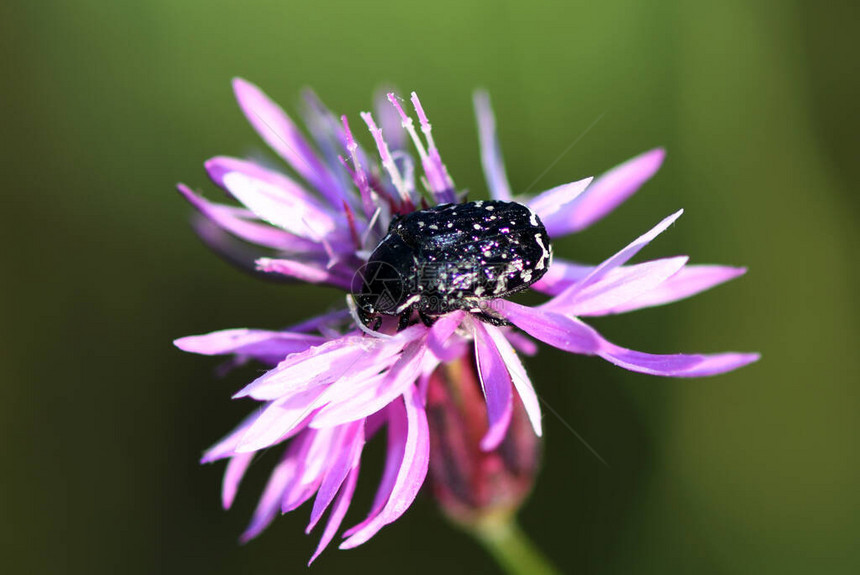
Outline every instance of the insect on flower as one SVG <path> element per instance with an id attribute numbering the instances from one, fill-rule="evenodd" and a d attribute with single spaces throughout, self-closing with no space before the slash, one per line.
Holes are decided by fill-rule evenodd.
<path id="1" fill-rule="evenodd" d="M 732 371 L 758 359 L 757 353 L 656 354 L 635 351 L 610 342 L 579 318 L 626 312 L 681 300 L 745 273 L 743 268 L 689 264 L 686 255 L 628 264 L 633 257 L 682 215 L 676 212 L 596 266 L 553 257 L 550 241 L 593 225 L 639 189 L 658 169 L 665 155 L 659 148 L 636 157 L 600 176 L 561 185 L 534 196 L 514 197 L 506 178 L 488 97 L 476 96 L 481 158 L 491 199 L 469 202 L 456 188 L 434 143 L 430 122 L 415 93 L 410 99 L 419 121 L 417 127 L 392 93 L 373 115 L 362 113 L 377 149 L 372 153 L 357 142 L 344 115 L 339 120 L 312 93 L 307 93 L 309 141 L 295 123 L 256 86 L 237 78 L 233 88 L 244 114 L 263 139 L 292 168 L 289 174 L 246 160 L 218 156 L 205 163 L 211 180 L 242 206 L 210 202 L 181 183 L 178 189 L 199 213 L 197 232 L 212 249 L 253 272 L 342 289 L 348 306 L 284 329 L 229 329 L 175 340 L 181 350 L 208 355 L 229 355 L 237 365 L 254 359 L 269 369 L 233 396 L 257 402 L 248 417 L 204 454 L 202 462 L 228 459 L 222 490 L 222 504 L 229 509 L 256 454 L 276 446 L 283 448 L 242 540 L 254 538 L 280 513 L 290 512 L 314 497 L 308 532 L 329 513 L 314 559 L 336 536 L 351 504 L 365 444 L 377 435 L 386 437 L 386 461 L 375 499 L 365 519 L 344 532 L 340 548 L 358 547 L 405 513 L 422 487 L 433 457 L 438 471 L 440 452 L 468 466 L 469 453 L 485 453 L 465 476 L 449 468 L 436 475 L 469 477 L 462 485 L 476 485 L 500 459 L 492 454 L 506 444 L 520 446 L 518 464 L 505 463 L 513 475 L 496 474 L 497 485 L 517 485 L 513 493 L 474 498 L 455 489 L 458 508 L 476 501 L 504 500 L 509 508 L 520 504 L 531 483 L 537 460 L 529 455 L 542 431 L 540 403 L 518 354 L 536 354 L 535 339 L 569 352 L 600 358 L 631 371 L 671 377 L 700 377 Z M 550 297 L 545 303 L 531 308 L 506 299 L 528 287 Z M 479 402 L 465 406 L 449 398 L 464 396 L 456 387 L 468 379 Z M 459 446 L 465 426 L 478 445 Z M 455 515 L 469 518 L 482 511 L 471 508 Z M 469 423 L 442 430 L 445 421 Z M 449 414 L 450 405 L 466 411 Z M 455 493 L 438 485 L 437 493 Z"/>
<path id="2" fill-rule="evenodd" d="M 361 284 L 355 297 L 361 319 L 366 324 L 377 314 L 399 315 L 399 332 L 408 325 L 415 310 L 426 326 L 431 326 L 435 318 L 455 310 L 467 310 L 495 326 L 510 325 L 503 317 L 494 314 L 485 303 L 524 290 L 541 278 L 551 266 L 552 254 L 549 237 L 537 214 L 521 203 L 490 200 L 442 205 L 394 218 L 387 233 L 358 274 Z M 376 327 L 382 322 L 377 316 Z"/>

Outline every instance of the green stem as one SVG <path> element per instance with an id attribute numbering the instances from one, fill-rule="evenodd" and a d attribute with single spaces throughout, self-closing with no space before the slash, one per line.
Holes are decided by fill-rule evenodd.
<path id="1" fill-rule="evenodd" d="M 559 572 L 539 550 L 513 520 L 505 522 L 488 522 L 481 525 L 473 526 L 469 530 L 483 545 L 508 575 L 558 575 Z"/>

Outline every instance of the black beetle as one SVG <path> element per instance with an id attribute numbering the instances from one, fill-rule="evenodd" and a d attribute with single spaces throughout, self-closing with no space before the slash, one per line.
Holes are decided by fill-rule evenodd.
<path id="1" fill-rule="evenodd" d="M 391 221 L 388 232 L 356 275 L 352 289 L 360 319 L 366 325 L 384 315 L 401 317 L 398 329 L 406 328 L 415 310 L 426 325 L 431 325 L 436 317 L 455 310 L 467 310 L 495 325 L 506 325 L 506 321 L 491 312 L 483 303 L 524 290 L 541 278 L 550 267 L 552 254 L 548 233 L 537 215 L 523 204 L 493 200 L 441 205 L 396 217 Z"/>

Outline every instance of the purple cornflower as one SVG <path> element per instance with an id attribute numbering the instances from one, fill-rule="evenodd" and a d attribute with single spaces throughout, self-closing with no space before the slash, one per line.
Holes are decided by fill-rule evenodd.
<path id="1" fill-rule="evenodd" d="M 494 451 L 506 437 L 518 395 L 536 435 L 541 435 L 541 414 L 537 395 L 515 350 L 530 356 L 536 352 L 535 339 L 573 353 L 598 356 L 627 370 L 672 377 L 697 377 L 723 373 L 757 360 L 758 354 L 656 355 L 631 350 L 609 342 L 579 318 L 619 313 L 680 300 L 745 273 L 743 268 L 689 264 L 685 255 L 630 265 L 626 263 L 682 214 L 678 211 L 595 267 L 555 258 L 545 276 L 531 287 L 552 297 L 540 306 L 529 307 L 506 300 L 493 300 L 492 309 L 512 325 L 496 327 L 461 309 L 438 317 L 430 327 L 418 322 L 397 333 L 387 323 L 382 332 L 370 330 L 345 308 L 281 331 L 234 329 L 176 340 L 182 350 L 209 355 L 232 354 L 239 363 L 253 358 L 272 368 L 234 395 L 262 402 L 245 421 L 203 455 L 203 463 L 228 458 L 222 493 L 224 507 L 229 508 L 244 474 L 256 453 L 283 443 L 285 447 L 242 540 L 255 538 L 278 513 L 293 510 L 315 495 L 308 532 L 331 509 L 313 561 L 337 533 L 353 497 L 365 442 L 385 427 L 388 454 L 376 497 L 365 520 L 345 531 L 341 548 L 356 547 L 402 515 L 414 500 L 427 475 L 431 433 L 425 408 L 430 379 L 439 367 L 473 353 L 486 405 L 487 429 L 479 443 L 482 450 Z M 360 114 L 375 141 L 376 153 L 364 149 L 355 141 L 345 116 L 339 120 L 309 92 L 307 121 L 314 147 L 287 115 L 256 86 L 237 78 L 233 85 L 241 108 L 255 129 L 304 182 L 256 162 L 224 157 L 211 158 L 205 165 L 211 179 L 244 207 L 211 203 L 181 184 L 179 190 L 203 216 L 197 229 L 208 244 L 235 262 L 247 263 L 248 243 L 271 252 L 253 260 L 257 272 L 350 290 L 354 276 L 386 232 L 393 217 L 437 204 L 462 201 L 436 147 L 428 119 L 415 93 L 411 98 L 418 127 L 392 93 L 376 112 L 384 133 L 369 113 Z M 540 218 L 552 239 L 582 230 L 606 215 L 654 175 L 665 154 L 658 148 L 630 160 L 593 181 L 589 178 L 553 188 L 535 196 L 514 198 L 506 178 L 488 97 L 480 93 L 475 98 L 484 171 L 492 199 L 524 203 Z M 421 178 L 406 147 L 410 139 L 420 163 Z"/>

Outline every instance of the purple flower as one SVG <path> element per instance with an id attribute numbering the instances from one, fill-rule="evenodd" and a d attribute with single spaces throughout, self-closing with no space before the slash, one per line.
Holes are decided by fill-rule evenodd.
<path id="1" fill-rule="evenodd" d="M 493 310 L 513 325 L 498 327 L 462 310 L 442 315 L 429 327 L 417 322 L 401 331 L 372 332 L 344 308 L 281 331 L 234 329 L 176 340 L 182 350 L 209 355 L 233 355 L 237 363 L 256 359 L 272 368 L 233 396 L 251 398 L 261 403 L 243 423 L 204 454 L 203 462 L 229 459 L 223 484 L 223 505 L 229 508 L 245 472 L 257 452 L 284 443 L 283 454 L 274 469 L 243 540 L 257 536 L 279 512 L 291 511 L 315 496 L 308 531 L 330 510 L 314 559 L 336 535 L 352 500 L 365 442 L 385 429 L 388 456 L 375 500 L 365 520 L 345 531 L 341 548 L 357 547 L 406 512 L 427 476 L 431 436 L 425 411 L 428 383 L 439 366 L 473 353 L 486 405 L 487 427 L 479 448 L 492 452 L 505 440 L 518 396 L 536 435 L 541 435 L 541 414 L 537 396 L 515 349 L 529 356 L 537 352 L 533 338 L 573 353 L 597 356 L 631 371 L 674 377 L 698 377 L 728 372 L 758 359 L 757 354 L 657 355 L 635 351 L 611 343 L 579 318 L 625 312 L 680 300 L 743 274 L 745 269 L 691 264 L 685 255 L 628 265 L 628 261 L 682 215 L 679 210 L 596 266 L 557 259 L 533 288 L 552 297 L 540 306 L 530 308 L 505 299 L 492 301 Z M 307 94 L 307 126 L 314 139 L 312 145 L 291 119 L 256 86 L 237 78 L 233 85 L 241 108 L 258 133 L 291 167 L 293 176 L 252 161 L 217 156 L 205 164 L 211 179 L 243 207 L 209 202 L 182 184 L 178 189 L 200 214 L 198 231 L 205 241 L 230 260 L 271 276 L 350 289 L 353 277 L 386 232 L 393 217 L 442 203 L 462 201 L 435 145 L 429 121 L 415 93 L 410 99 L 418 120 L 417 127 L 393 93 L 376 110 L 386 138 L 370 113 L 360 114 L 375 141 L 375 153 L 357 144 L 345 116 L 339 120 L 312 94 Z M 523 203 L 539 216 L 552 239 L 582 230 L 606 215 L 655 174 L 665 155 L 659 148 L 641 155 L 599 176 L 559 186 L 532 197 L 513 198 L 506 177 L 487 95 L 475 96 L 482 163 L 492 198 Z M 420 165 L 421 178 L 406 145 L 410 139 Z"/>

